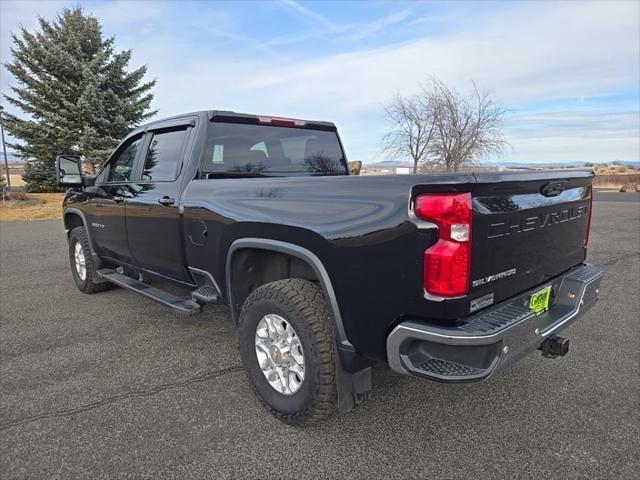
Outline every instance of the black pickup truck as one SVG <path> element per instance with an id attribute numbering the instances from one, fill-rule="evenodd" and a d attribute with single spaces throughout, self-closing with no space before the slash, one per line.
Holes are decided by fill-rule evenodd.
<path id="1" fill-rule="evenodd" d="M 241 359 L 256 396 L 278 419 L 301 425 L 350 408 L 370 396 L 372 364 L 385 361 L 395 372 L 450 383 L 482 381 L 536 349 L 551 358 L 567 353 L 569 340 L 556 335 L 595 304 L 603 271 L 585 262 L 591 215 L 593 173 L 588 171 L 367 176 L 350 175 L 342 145 L 333 123 L 251 115 L 222 111 L 203 111 L 157 121 L 131 131 L 94 176 L 84 175 L 80 157 L 60 155 L 56 162 L 59 185 L 69 187 L 63 206 L 73 279 L 81 292 L 94 293 L 116 285 L 131 289 L 176 311 L 194 315 L 210 302 L 225 302 L 238 329 Z"/>

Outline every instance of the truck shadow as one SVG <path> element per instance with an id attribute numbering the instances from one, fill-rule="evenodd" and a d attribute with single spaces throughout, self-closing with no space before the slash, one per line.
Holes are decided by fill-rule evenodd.
<path id="1" fill-rule="evenodd" d="M 347 414 L 338 414 L 321 423 L 303 428 L 290 427 L 267 415 L 259 405 L 243 375 L 238 374 L 239 386 L 238 393 L 244 406 L 260 417 L 260 422 L 278 431 L 309 440 L 329 433 L 336 442 L 359 443 L 365 446 L 369 435 L 379 435 L 380 429 L 393 435 L 396 441 L 410 441 L 417 436 L 422 438 L 420 443 L 423 447 L 429 444 L 429 440 L 436 432 L 441 441 L 444 437 L 451 439 L 464 438 L 465 443 L 477 437 L 478 442 L 486 441 L 482 437 L 489 431 L 517 436 L 526 435 L 536 422 L 527 422 L 528 428 L 511 428 L 522 422 L 524 416 L 545 410 L 543 405 L 554 405 L 556 416 L 566 410 L 566 415 L 571 415 L 571 402 L 567 404 L 563 396 L 573 388 L 566 380 L 568 374 L 561 360 L 554 361 L 544 360 L 535 353 L 512 367 L 483 382 L 470 384 L 445 384 L 397 374 L 383 363 L 373 366 L 373 390 L 371 398 Z M 237 366 L 241 365 L 237 349 L 237 334 L 226 305 L 207 305 L 202 315 L 192 316 L 170 315 L 165 319 L 174 324 L 181 324 L 190 332 L 194 327 L 207 336 L 205 351 L 214 352 L 223 350 L 232 355 L 230 363 Z M 358 430 L 357 439 L 348 436 Z M 208 359 L 215 364 L 215 353 Z"/>

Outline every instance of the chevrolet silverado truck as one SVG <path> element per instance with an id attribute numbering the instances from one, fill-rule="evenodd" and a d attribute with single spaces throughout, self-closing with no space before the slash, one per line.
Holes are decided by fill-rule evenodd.
<path id="1" fill-rule="evenodd" d="M 239 332 L 239 352 L 248 380 L 260 402 L 275 416 L 291 424 L 305 424 L 354 407 L 371 395 L 371 365 L 383 361 L 398 373 L 448 383 L 483 381 L 537 349 L 549 358 L 567 354 L 569 343 L 557 334 L 588 311 L 597 300 L 602 269 L 585 263 L 592 208 L 592 171 L 427 174 L 383 176 L 351 176 L 335 124 L 207 110 L 161 120 L 134 129 L 93 176 L 84 175 L 81 158 L 62 154 L 56 161 L 58 184 L 69 188 L 63 206 L 72 276 L 80 292 L 95 293 L 116 285 L 136 292 L 180 313 L 196 314 L 208 303 L 225 303 Z"/>

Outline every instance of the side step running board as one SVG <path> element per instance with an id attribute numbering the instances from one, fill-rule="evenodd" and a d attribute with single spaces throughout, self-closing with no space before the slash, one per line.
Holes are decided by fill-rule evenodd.
<path id="1" fill-rule="evenodd" d="M 191 293 L 192 299 L 200 304 L 213 303 L 218 301 L 218 296 L 217 292 L 215 288 L 211 286 L 201 286 L 196 290 Z"/>
<path id="2" fill-rule="evenodd" d="M 100 277 L 118 286 L 132 290 L 144 296 L 162 304 L 180 313 L 187 314 L 195 314 L 200 312 L 200 306 L 195 300 L 186 300 L 174 295 L 167 291 L 156 288 L 134 278 L 119 273 L 111 269 L 101 269 L 96 272 Z"/>

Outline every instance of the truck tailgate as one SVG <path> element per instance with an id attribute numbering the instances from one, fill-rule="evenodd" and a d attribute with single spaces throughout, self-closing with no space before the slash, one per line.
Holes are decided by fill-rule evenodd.
<path id="1" fill-rule="evenodd" d="M 591 211 L 591 185 L 594 173 L 581 171 L 557 172 L 531 172 L 518 175 L 486 174 L 476 174 L 477 183 L 473 192 L 473 219 L 470 297 L 477 298 L 492 294 L 494 303 L 541 284 L 585 260 L 587 235 Z"/>

